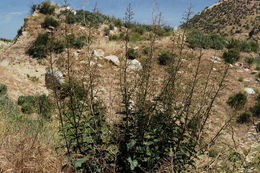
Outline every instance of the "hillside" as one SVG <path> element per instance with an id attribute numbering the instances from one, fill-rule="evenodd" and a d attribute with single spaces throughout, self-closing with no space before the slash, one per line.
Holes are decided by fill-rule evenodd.
<path id="1" fill-rule="evenodd" d="M 259 141 L 260 121 L 259 116 L 260 100 L 260 70 L 259 43 L 252 41 L 247 41 L 196 32 L 183 35 L 183 31 L 157 25 L 143 25 L 106 16 L 99 13 L 73 9 L 46 2 L 32 7 L 33 14 L 24 19 L 24 24 L 18 33 L 16 40 L 10 43 L 4 43 L 0 56 L 0 172 L 51 173 L 56 172 L 73 173 L 78 171 L 107 173 L 126 172 L 180 172 L 184 170 L 191 172 L 259 172 L 260 145 Z M 221 3 L 232 5 L 224 0 L 201 13 L 220 8 Z M 213 11 L 207 18 L 213 16 Z"/>
<path id="2" fill-rule="evenodd" d="M 208 7 L 201 12 L 195 15 L 188 23 L 189 27 L 201 30 L 207 32 L 213 32 L 220 33 L 228 35 L 237 36 L 242 36 L 245 38 L 249 37 L 249 33 L 253 31 L 256 35 L 260 28 L 260 2 L 257 0 L 221 0 L 217 3 L 212 5 L 213 6 Z"/>

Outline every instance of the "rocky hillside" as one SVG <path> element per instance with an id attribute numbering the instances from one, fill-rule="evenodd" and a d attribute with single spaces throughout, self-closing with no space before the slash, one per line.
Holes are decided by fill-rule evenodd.
<path id="1" fill-rule="evenodd" d="M 189 27 L 202 30 L 206 32 L 212 32 L 223 33 L 227 35 L 237 35 L 247 37 L 252 35 L 256 35 L 260 29 L 260 0 L 220 0 L 219 2 L 205 9 L 201 12 L 193 17 L 188 23 Z"/>

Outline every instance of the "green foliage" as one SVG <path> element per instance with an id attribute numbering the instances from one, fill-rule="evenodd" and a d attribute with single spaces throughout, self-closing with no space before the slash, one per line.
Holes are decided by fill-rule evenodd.
<path id="1" fill-rule="evenodd" d="M 143 36 L 138 33 L 131 33 L 129 37 L 129 41 L 134 42 L 140 41 L 147 40 L 147 38 Z"/>
<path id="2" fill-rule="evenodd" d="M 244 112 L 240 115 L 239 116 L 237 119 L 237 123 L 240 123 L 241 124 L 250 122 L 252 117 L 252 113 L 250 112 Z"/>
<path id="3" fill-rule="evenodd" d="M 213 149 L 211 149 L 211 151 L 210 149 L 208 153 L 209 157 L 216 158 L 218 155 L 218 151 Z"/>
<path id="4" fill-rule="evenodd" d="M 47 16 L 42 24 L 42 27 L 45 28 L 54 27 L 55 28 L 59 26 L 60 24 L 58 20 L 57 20 L 52 16 Z"/>
<path id="5" fill-rule="evenodd" d="M 51 118 L 51 114 L 53 109 L 53 104 L 50 98 L 45 95 L 41 95 L 39 96 L 20 96 L 18 99 L 18 105 L 22 106 L 21 107 L 21 111 L 26 114 L 37 113 L 40 115 L 44 116 L 43 117 L 48 119 Z"/>
<path id="6" fill-rule="evenodd" d="M 126 57 L 131 60 L 136 59 L 140 56 L 139 55 L 138 52 L 134 49 L 133 48 L 129 48 L 127 52 L 126 53 Z"/>
<path id="7" fill-rule="evenodd" d="M 107 172 L 107 169 L 104 170 L 105 165 L 111 164 L 114 158 L 114 155 L 117 149 L 111 142 L 110 144 L 109 127 L 105 118 L 105 109 L 102 103 L 98 100 L 93 100 L 91 106 L 88 97 L 88 88 L 82 83 L 84 82 L 78 80 L 74 77 L 70 77 L 65 83 L 62 87 L 61 97 L 59 96 L 62 100 L 63 105 L 62 114 L 63 120 L 63 124 L 60 128 L 61 135 L 65 141 L 65 146 L 67 150 L 68 164 L 72 164 L 78 172 Z M 82 156 L 76 157 L 71 157 L 71 154 L 78 154 Z"/>
<path id="8" fill-rule="evenodd" d="M 40 33 L 37 38 L 30 47 L 27 52 L 30 55 L 34 57 L 32 58 L 39 58 L 39 59 L 47 57 L 48 51 L 47 44 L 48 46 L 49 40 L 49 34 L 47 33 L 40 34 L 42 33 Z"/>
<path id="9" fill-rule="evenodd" d="M 37 113 L 43 116 L 44 118 L 49 119 L 51 118 L 51 113 L 52 115 L 53 109 L 54 109 L 52 100 L 47 96 L 46 95 L 42 95 L 37 97 L 36 98 L 36 103 L 35 101 L 37 108 Z"/>
<path id="10" fill-rule="evenodd" d="M 7 86 L 4 84 L 0 83 L 0 96 L 6 95 L 7 93 Z"/>
<path id="11" fill-rule="evenodd" d="M 240 52 L 238 50 L 234 49 L 229 49 L 229 50 L 224 52 L 223 55 L 224 60 L 227 64 L 228 63 L 232 64 L 236 62 L 240 59 Z"/>
<path id="12" fill-rule="evenodd" d="M 36 112 L 35 106 L 36 100 L 34 96 L 20 96 L 18 99 L 18 105 L 22 106 L 21 107 L 21 111 L 26 114 L 30 114 Z"/>
<path id="13" fill-rule="evenodd" d="M 159 54 L 158 59 L 158 63 L 161 65 L 166 65 L 170 64 L 173 60 L 174 59 L 174 55 L 168 51 L 163 51 Z"/>
<path id="14" fill-rule="evenodd" d="M 106 27 L 105 29 L 104 27 L 104 32 L 105 36 L 109 36 L 110 34 L 110 29 Z"/>
<path id="15" fill-rule="evenodd" d="M 50 51 L 58 54 L 63 52 L 64 51 L 66 46 L 64 42 L 65 41 L 59 40 L 53 39 L 55 40 L 51 40 L 49 50 L 50 48 Z"/>
<path id="16" fill-rule="evenodd" d="M 247 57 L 246 56 L 245 61 L 248 65 L 250 67 L 251 67 L 255 60 L 253 57 Z"/>
<path id="17" fill-rule="evenodd" d="M 228 105 L 235 109 L 239 109 L 243 108 L 247 101 L 247 97 L 244 93 L 240 92 L 235 94 L 231 96 L 230 96 L 227 102 Z"/>
<path id="18" fill-rule="evenodd" d="M 87 40 L 85 36 L 81 35 L 83 36 L 76 36 L 75 34 L 72 34 L 68 35 L 66 39 L 67 41 L 67 47 L 75 48 L 76 49 L 80 49 L 84 47 L 86 43 Z"/>
<path id="19" fill-rule="evenodd" d="M 250 40 L 252 41 L 246 41 L 232 38 L 232 39 L 228 41 L 227 48 L 230 49 L 235 49 L 239 50 L 243 52 L 257 52 L 259 50 L 259 46 L 258 42 L 254 41 Z"/>
<path id="20" fill-rule="evenodd" d="M 206 49 L 210 48 L 219 50 L 225 48 L 226 44 L 226 39 L 223 37 L 217 34 L 205 34 L 201 32 L 191 32 L 187 37 L 187 41 L 189 44 L 191 48 L 202 48 Z"/>
<path id="21" fill-rule="evenodd" d="M 39 12 L 43 14 L 50 15 L 52 15 L 54 13 L 56 6 L 54 5 L 49 1 L 45 1 L 41 3 L 38 7 Z"/>

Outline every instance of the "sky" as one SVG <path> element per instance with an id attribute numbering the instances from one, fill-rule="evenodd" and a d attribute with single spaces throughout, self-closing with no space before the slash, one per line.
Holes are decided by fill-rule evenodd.
<path id="1" fill-rule="evenodd" d="M 75 9 L 85 9 L 90 10 L 94 8 L 96 3 L 99 11 L 104 14 L 121 18 L 123 18 L 127 4 L 131 3 L 135 14 L 134 17 L 134 21 L 141 23 L 150 24 L 152 21 L 152 13 L 155 6 L 154 0 L 68 0 L 70 6 Z M 25 17 L 30 15 L 30 7 L 34 4 L 41 2 L 43 0 L 0 0 L 0 38 L 4 38 L 13 39 L 16 35 L 18 29 L 23 25 Z M 183 15 L 187 9 L 191 4 L 192 10 L 194 14 L 198 13 L 206 7 L 211 5 L 217 2 L 219 0 L 156 0 L 158 9 L 162 12 L 163 18 L 163 22 L 165 25 L 169 25 L 173 27 L 177 27 L 181 23 Z M 53 0 L 54 2 L 59 3 L 63 3 L 63 0 Z"/>

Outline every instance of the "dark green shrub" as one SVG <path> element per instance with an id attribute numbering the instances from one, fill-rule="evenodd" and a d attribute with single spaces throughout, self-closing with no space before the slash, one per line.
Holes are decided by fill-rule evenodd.
<path id="1" fill-rule="evenodd" d="M 51 100 L 48 96 L 44 95 L 42 95 L 37 97 L 36 96 L 36 101 L 38 114 L 42 115 L 44 117 L 49 119 L 50 117 L 51 119 L 51 115 L 53 108 L 53 104 Z"/>
<path id="2" fill-rule="evenodd" d="M 260 122 L 256 124 L 256 132 L 259 133 L 260 131 Z"/>
<path id="3" fill-rule="evenodd" d="M 138 58 L 139 54 L 138 53 L 135 49 L 131 48 L 130 47 L 126 53 L 126 57 L 131 60 Z"/>
<path id="4" fill-rule="evenodd" d="M 251 57 L 246 57 L 245 59 L 245 63 L 247 63 L 250 68 L 254 62 L 255 59 Z"/>
<path id="5" fill-rule="evenodd" d="M 240 51 L 245 52 L 250 52 L 251 50 L 250 44 L 246 41 L 240 41 Z"/>
<path id="6" fill-rule="evenodd" d="M 230 41 L 229 39 L 227 46 L 225 46 L 229 49 L 240 49 L 240 41 L 236 39 L 231 39 Z"/>
<path id="7" fill-rule="evenodd" d="M 80 82 L 80 81 L 73 77 L 71 77 L 71 78 L 67 80 L 62 84 L 61 89 L 61 97 L 64 98 L 68 97 L 71 94 L 77 98 L 77 99 L 82 100 L 86 97 L 86 93 L 83 83 Z"/>
<path id="8" fill-rule="evenodd" d="M 238 50 L 234 49 L 229 49 L 229 50 L 224 52 L 223 55 L 224 60 L 227 64 L 228 63 L 232 64 L 238 61 L 240 57 L 240 52 Z"/>
<path id="9" fill-rule="evenodd" d="M 66 46 L 64 42 L 60 40 L 53 40 L 50 45 L 50 51 L 53 52 L 58 53 L 62 53 L 64 50 Z"/>
<path id="10" fill-rule="evenodd" d="M 114 25 L 110 24 L 109 25 L 109 30 L 114 30 Z"/>
<path id="11" fill-rule="evenodd" d="M 209 157 L 210 157 L 214 158 L 218 156 L 218 151 L 213 149 L 211 149 L 211 151 L 210 149 L 208 153 Z"/>
<path id="12" fill-rule="evenodd" d="M 253 116 L 260 118 L 260 101 L 256 101 L 258 102 L 251 108 L 250 109 L 251 113 L 252 111 Z"/>
<path id="13" fill-rule="evenodd" d="M 33 105 L 26 103 L 22 105 L 21 106 L 21 111 L 26 114 L 30 114 L 35 112 L 35 108 L 34 105 Z"/>
<path id="14" fill-rule="evenodd" d="M 53 27 L 55 28 L 59 26 L 60 25 L 59 21 L 55 19 L 55 18 L 51 16 L 47 16 L 42 24 L 43 29 L 44 28 Z"/>
<path id="15" fill-rule="evenodd" d="M 114 41 L 119 40 L 121 39 L 116 35 L 110 35 L 109 38 L 110 41 Z"/>
<path id="16" fill-rule="evenodd" d="M 79 37 L 75 36 L 77 35 L 71 34 L 69 35 L 68 35 L 66 39 L 67 39 L 67 43 L 68 43 L 67 47 L 69 47 L 77 49 L 81 49 L 86 43 L 86 37 L 84 36 L 77 36 Z"/>
<path id="17" fill-rule="evenodd" d="M 150 48 L 148 47 L 144 47 L 143 50 L 143 54 L 148 55 L 150 51 Z"/>
<path id="18" fill-rule="evenodd" d="M 173 54 L 167 51 L 163 51 L 159 54 L 158 59 L 158 61 L 160 65 L 166 65 L 170 64 L 173 60 L 174 56 Z"/>
<path id="19" fill-rule="evenodd" d="M 140 41 L 147 40 L 147 38 L 143 36 L 138 33 L 131 33 L 129 37 L 129 41 L 134 42 Z"/>
<path id="20" fill-rule="evenodd" d="M 48 15 L 50 15 L 54 13 L 56 6 L 54 5 L 49 1 L 44 1 L 46 2 L 42 2 L 39 6 L 38 9 L 40 13 Z"/>
<path id="21" fill-rule="evenodd" d="M 109 36 L 110 34 L 110 29 L 106 27 L 105 29 L 104 27 L 104 34 L 105 36 Z"/>
<path id="22" fill-rule="evenodd" d="M 39 58 L 39 59 L 47 57 L 48 51 L 48 49 L 49 35 L 48 33 L 42 33 L 44 34 L 39 34 L 37 38 L 30 47 L 27 52 L 30 55 L 34 57 L 32 58 Z"/>
<path id="23" fill-rule="evenodd" d="M 227 102 L 228 105 L 235 109 L 239 109 L 243 108 L 247 101 L 247 96 L 243 93 L 239 92 L 239 93 L 233 95 L 229 97 L 228 101 Z"/>
<path id="24" fill-rule="evenodd" d="M 0 83 L 0 96 L 6 95 L 7 93 L 7 86 L 4 84 Z"/>
<path id="25" fill-rule="evenodd" d="M 237 119 L 237 123 L 240 123 L 241 124 L 250 122 L 252 117 L 252 113 L 250 112 L 245 112 L 240 115 L 239 116 Z"/>
<path id="26" fill-rule="evenodd" d="M 260 48 L 259 43 L 256 41 L 250 41 L 249 43 L 251 50 L 251 51 L 256 52 L 258 52 Z"/>
<path id="27" fill-rule="evenodd" d="M 192 32 L 187 35 L 187 42 L 188 42 L 190 47 L 193 48 L 202 48 L 206 49 L 210 48 L 219 50 L 225 48 L 226 44 L 226 39 L 224 37 L 217 34 L 203 34 L 205 33 L 194 31 L 196 32 Z"/>
<path id="28" fill-rule="evenodd" d="M 20 106 L 24 104 L 29 104 L 34 105 L 35 103 L 35 97 L 33 96 L 19 96 L 18 101 L 18 105 L 20 105 Z"/>

